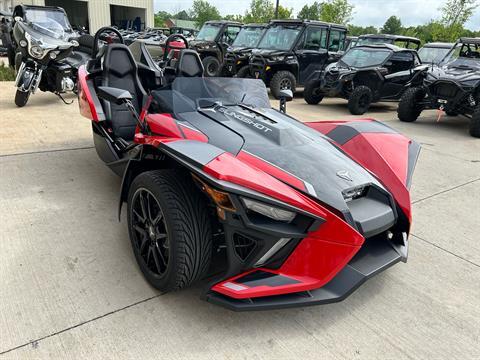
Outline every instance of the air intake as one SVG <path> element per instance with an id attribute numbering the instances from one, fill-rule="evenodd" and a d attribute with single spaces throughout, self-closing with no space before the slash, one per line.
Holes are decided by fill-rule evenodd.
<path id="1" fill-rule="evenodd" d="M 234 234 L 234 248 L 236 253 L 241 260 L 244 261 L 247 259 L 252 252 L 256 246 L 256 241 L 240 234 Z"/>

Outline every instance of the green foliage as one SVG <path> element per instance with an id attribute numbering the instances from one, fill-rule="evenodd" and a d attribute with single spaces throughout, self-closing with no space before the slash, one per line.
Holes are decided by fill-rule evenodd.
<path id="1" fill-rule="evenodd" d="M 241 22 L 242 23 L 244 22 L 244 18 L 243 16 L 239 14 L 234 14 L 236 15 L 228 15 L 224 16 L 224 20 L 233 21 Z"/>
<path id="2" fill-rule="evenodd" d="M 316 1 L 311 5 L 309 6 L 308 4 L 304 5 L 302 9 L 300 11 L 297 16 L 299 19 L 306 20 L 320 20 L 321 8 L 321 3 L 320 3 Z"/>
<path id="3" fill-rule="evenodd" d="M 14 81 L 15 79 L 15 72 L 13 68 L 6 66 L 1 60 L 0 62 L 0 81 Z"/>
<path id="4" fill-rule="evenodd" d="M 378 33 L 378 29 L 373 26 L 362 27 L 362 26 L 349 25 L 348 27 L 348 31 L 349 35 L 353 36 L 357 36 L 367 34 L 376 34 Z"/>
<path id="5" fill-rule="evenodd" d="M 462 35 L 464 24 L 470 19 L 478 5 L 476 0 L 448 0 L 442 8 L 440 9 L 442 13 L 442 17 L 439 22 L 443 27 L 443 28 L 438 35 L 448 41 L 453 41 Z"/>
<path id="6" fill-rule="evenodd" d="M 250 10 L 247 10 L 243 19 L 245 23 L 266 23 L 275 18 L 275 6 L 272 0 L 251 0 Z M 278 11 L 278 19 L 286 19 L 291 18 L 293 9 L 286 8 L 280 5 Z"/>
<path id="7" fill-rule="evenodd" d="M 328 0 L 321 3 L 320 16 L 320 20 L 327 22 L 339 24 L 347 24 L 351 21 L 353 13 L 354 6 L 349 3 L 348 0 Z"/>
<path id="8" fill-rule="evenodd" d="M 220 20 L 221 16 L 218 10 L 215 6 L 209 4 L 209 2 L 204 0 L 194 0 L 191 12 L 191 14 L 195 21 L 196 26 L 201 27 L 206 21 L 213 20 Z"/>
<path id="9" fill-rule="evenodd" d="M 158 13 L 154 15 L 154 26 L 157 27 L 161 27 L 165 26 L 165 21 L 168 19 L 173 17 L 171 14 L 165 11 L 159 11 Z"/>
<path id="10" fill-rule="evenodd" d="M 401 21 L 398 17 L 394 16 L 390 16 L 386 21 L 381 30 L 381 33 L 388 34 L 393 34 L 397 35 L 398 34 L 402 34 L 403 27 Z"/>

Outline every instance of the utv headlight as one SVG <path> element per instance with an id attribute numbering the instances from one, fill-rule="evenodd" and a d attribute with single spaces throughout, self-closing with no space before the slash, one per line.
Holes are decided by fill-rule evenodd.
<path id="1" fill-rule="evenodd" d="M 251 211 L 275 220 L 288 223 L 292 221 L 295 217 L 296 213 L 291 211 L 285 210 L 269 204 L 246 198 L 242 198 L 243 204 L 244 202 L 245 207 Z"/>
<path id="2" fill-rule="evenodd" d="M 273 62 L 278 62 L 276 61 L 280 62 L 285 60 L 285 56 L 274 56 L 270 58 L 270 61 Z"/>
<path id="3" fill-rule="evenodd" d="M 35 58 L 42 58 L 44 54 L 44 49 L 41 47 L 37 45 L 35 45 L 30 48 L 30 54 Z"/>

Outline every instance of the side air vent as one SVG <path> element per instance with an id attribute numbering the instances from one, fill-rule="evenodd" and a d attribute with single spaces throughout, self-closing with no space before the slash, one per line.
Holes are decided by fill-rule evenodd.
<path id="1" fill-rule="evenodd" d="M 236 253 L 242 261 L 245 261 L 249 256 L 252 252 L 256 246 L 256 241 L 240 234 L 234 234 L 234 248 Z"/>

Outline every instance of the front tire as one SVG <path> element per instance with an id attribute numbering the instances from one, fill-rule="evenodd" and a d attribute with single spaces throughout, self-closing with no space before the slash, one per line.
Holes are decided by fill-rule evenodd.
<path id="1" fill-rule="evenodd" d="M 477 106 L 474 111 L 472 115 L 472 117 L 470 121 L 470 125 L 469 132 L 472 137 L 480 138 L 480 106 Z"/>
<path id="2" fill-rule="evenodd" d="M 210 77 L 218 77 L 221 69 L 221 65 L 219 61 L 216 57 L 212 56 L 207 56 L 209 57 L 204 58 L 202 62 L 205 70 L 204 71 L 205 76 Z"/>
<path id="3" fill-rule="evenodd" d="M 400 121 L 405 122 L 415 122 L 424 108 L 418 104 L 425 96 L 425 90 L 421 88 L 415 87 L 406 90 L 401 99 L 398 106 L 397 111 L 398 117 Z"/>
<path id="4" fill-rule="evenodd" d="M 324 97 L 323 93 L 320 92 L 320 81 L 318 80 L 313 80 L 306 84 L 306 85 L 304 89 L 304 98 L 307 103 L 313 105 L 319 104 L 323 99 Z"/>
<path id="5" fill-rule="evenodd" d="M 212 254 L 212 236 L 210 219 L 206 203 L 200 192 L 195 186 L 188 173 L 178 170 L 158 170 L 142 173 L 134 179 L 129 190 L 128 203 L 128 228 L 133 250 L 138 264 L 147 281 L 154 287 L 163 292 L 175 291 L 186 287 L 205 276 L 209 268 Z"/>
<path id="6" fill-rule="evenodd" d="M 270 84 L 270 89 L 275 99 L 280 99 L 280 90 L 291 90 L 295 94 L 296 86 L 296 79 L 294 75 L 289 71 L 279 71 L 273 75 Z"/>
<path id="7" fill-rule="evenodd" d="M 24 91 L 18 90 L 16 91 L 15 100 L 14 99 L 16 106 L 21 107 L 25 106 L 27 103 L 29 99 L 30 95 L 30 91 Z"/>
<path id="8" fill-rule="evenodd" d="M 348 107 L 351 114 L 356 115 L 362 115 L 367 112 L 373 99 L 373 95 L 371 89 L 366 86 L 362 85 L 355 88 L 349 98 L 348 103 Z"/>
<path id="9" fill-rule="evenodd" d="M 248 65 L 246 65 L 239 69 L 239 70 L 235 76 L 233 77 L 240 78 L 252 78 L 250 71 L 250 69 Z"/>

